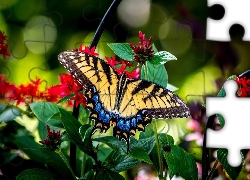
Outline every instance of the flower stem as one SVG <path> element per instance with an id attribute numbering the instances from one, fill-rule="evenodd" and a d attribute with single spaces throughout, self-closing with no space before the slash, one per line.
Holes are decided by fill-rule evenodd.
<path id="1" fill-rule="evenodd" d="M 154 128 L 154 132 L 156 141 L 157 150 L 159 165 L 159 179 L 162 180 L 163 176 L 162 166 L 161 159 L 161 154 L 159 141 L 157 131 L 156 123 L 156 119 L 155 118 L 153 124 Z"/>
<path id="2" fill-rule="evenodd" d="M 82 163 L 81 172 L 81 178 L 84 174 L 85 168 L 87 155 L 85 154 L 87 153 L 83 153 Z"/>
<path id="3" fill-rule="evenodd" d="M 153 123 L 154 129 L 154 133 L 156 141 L 157 151 L 158 156 L 159 168 L 159 179 L 162 180 L 163 180 L 163 173 L 161 159 L 161 155 L 159 141 L 157 131 L 156 123 L 156 119 L 155 118 Z M 146 80 L 149 80 L 148 77 L 147 67 L 147 63 L 144 64 L 145 70 L 145 74 Z"/>
<path id="4" fill-rule="evenodd" d="M 76 178 L 72 169 L 69 163 L 66 158 L 61 151 L 62 150 L 56 150 L 58 151 L 54 151 L 58 153 L 65 163 L 69 169 L 74 179 L 75 180 L 76 180 Z"/>
<path id="5" fill-rule="evenodd" d="M 212 169 L 209 174 L 207 178 L 207 180 L 209 180 L 212 176 L 214 172 L 219 161 L 218 158 L 217 158 L 214 164 Z"/>
<path id="6" fill-rule="evenodd" d="M 147 67 L 147 63 L 146 61 L 144 65 L 145 69 L 145 74 L 146 80 L 149 80 L 148 75 Z"/>

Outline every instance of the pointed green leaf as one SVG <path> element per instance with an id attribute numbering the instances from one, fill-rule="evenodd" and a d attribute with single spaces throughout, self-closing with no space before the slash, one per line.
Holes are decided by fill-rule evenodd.
<path id="1" fill-rule="evenodd" d="M 174 144 L 174 140 L 172 136 L 165 133 L 160 133 L 158 134 L 159 140 L 162 146 L 169 144 L 168 145 Z"/>
<path id="2" fill-rule="evenodd" d="M 157 65 L 164 64 L 169 61 L 173 60 L 177 60 L 177 58 L 173 55 L 170 53 L 165 51 L 161 51 L 156 53 L 155 53 L 150 61 L 151 64 Z"/>
<path id="3" fill-rule="evenodd" d="M 155 45 L 153 44 L 152 43 L 152 48 L 154 51 L 154 53 L 157 53 L 158 51 Z"/>
<path id="4" fill-rule="evenodd" d="M 168 83 L 167 85 L 167 89 L 173 92 L 179 89 L 179 88 L 176 87 Z"/>
<path id="5" fill-rule="evenodd" d="M 120 141 L 115 137 L 111 136 L 107 136 L 105 137 L 98 137 L 93 139 L 93 141 L 96 141 L 101 142 L 106 144 L 113 149 L 113 150 L 122 155 L 126 155 L 133 158 L 140 160 L 141 160 L 150 164 L 152 164 L 147 152 L 151 151 L 153 147 L 152 144 L 154 145 L 154 139 L 152 138 L 142 139 L 144 140 L 139 141 L 133 138 L 130 138 L 130 146 L 128 155 L 127 153 L 127 146 L 125 142 L 124 141 Z"/>
<path id="6" fill-rule="evenodd" d="M 225 170 L 226 170 L 227 174 L 229 175 L 231 179 L 237 179 L 238 176 L 241 170 L 242 166 L 242 165 L 244 162 L 244 158 L 246 155 L 247 151 L 245 151 L 241 150 L 242 162 L 240 166 L 238 167 L 233 167 L 228 164 L 227 158 L 228 154 L 228 150 L 226 149 L 218 149 L 217 153 L 217 157 Z"/>
<path id="7" fill-rule="evenodd" d="M 180 160 L 175 156 L 174 155 L 174 154 L 169 152 L 165 152 L 164 155 L 165 158 L 168 165 L 170 179 L 172 179 L 172 178 L 179 170 L 180 165 L 181 161 L 182 160 Z"/>
<path id="8" fill-rule="evenodd" d="M 5 104 L 1 104 L 0 102 L 0 113 L 8 106 Z"/>
<path id="9" fill-rule="evenodd" d="M 226 95 L 226 91 L 225 93 L 224 87 L 222 87 L 217 96 L 218 97 L 225 97 Z M 234 79 L 238 76 L 235 75 L 230 76 L 227 80 L 236 80 Z"/>
<path id="10" fill-rule="evenodd" d="M 130 47 L 129 43 L 109 43 L 108 46 L 113 50 L 116 55 L 125 60 L 133 61 L 134 59 L 133 53 L 133 49 Z"/>
<path id="11" fill-rule="evenodd" d="M 71 99 L 70 98 L 75 96 L 75 94 L 70 94 L 68 97 L 67 95 L 65 96 L 57 102 L 57 104 L 69 101 L 71 101 Z"/>
<path id="12" fill-rule="evenodd" d="M 10 108 L 6 110 L 1 114 L 0 115 L 0 122 L 6 121 L 4 122 L 13 121 L 16 117 L 21 116 L 21 115 L 20 111 L 16 108 Z"/>
<path id="13" fill-rule="evenodd" d="M 44 180 L 57 180 L 61 179 L 57 177 L 57 176 L 50 172 L 46 170 L 35 168 L 31 169 L 28 169 L 23 171 L 18 175 L 16 179 L 19 180 L 37 180 L 42 178 Z"/>
<path id="14" fill-rule="evenodd" d="M 92 148 L 92 142 L 90 136 L 91 138 L 91 132 L 93 127 L 88 124 L 84 124 L 86 125 L 82 125 L 79 130 L 80 134 L 81 134 L 82 140 L 87 147 Z"/>
<path id="15" fill-rule="evenodd" d="M 38 102 L 30 104 L 30 107 L 33 112 L 39 120 L 44 121 L 42 122 L 47 123 L 48 120 L 53 116 L 58 113 L 59 113 L 58 107 L 55 103 L 47 102 Z"/>
<path id="16" fill-rule="evenodd" d="M 223 126 L 224 128 L 225 122 L 224 117 L 222 115 L 218 114 L 216 114 L 217 117 L 222 128 Z"/>
<path id="17" fill-rule="evenodd" d="M 72 142 L 78 146 L 80 150 L 81 150 L 87 154 L 93 157 L 95 155 L 91 147 L 86 146 L 82 140 L 81 134 L 79 133 L 79 129 L 81 126 L 81 125 L 74 116 L 72 116 L 69 112 L 62 108 L 59 108 L 60 114 L 61 112 L 61 117 L 63 125 L 71 141 Z"/>
<path id="18" fill-rule="evenodd" d="M 162 87 L 167 87 L 168 81 L 168 75 L 166 70 L 164 66 L 165 65 L 154 65 L 147 61 L 146 63 L 147 67 L 148 76 L 148 80 L 160 85 L 164 86 Z M 146 79 L 145 72 L 145 65 L 143 65 L 141 72 L 141 79 Z"/>
<path id="19" fill-rule="evenodd" d="M 171 172 L 171 176 L 173 176 L 176 172 L 177 168 L 181 177 L 185 179 L 196 180 L 198 179 L 198 169 L 195 161 L 193 157 L 188 153 L 178 146 L 171 144 L 171 155 L 166 155 L 166 161 L 168 157 L 168 164 L 169 168 L 172 168 L 169 171 Z"/>
<path id="20" fill-rule="evenodd" d="M 118 153 L 114 151 L 112 151 L 106 159 L 105 158 L 104 164 L 106 167 L 114 171 L 119 172 L 125 171 L 134 167 L 142 161 L 125 155 L 121 155 Z"/>

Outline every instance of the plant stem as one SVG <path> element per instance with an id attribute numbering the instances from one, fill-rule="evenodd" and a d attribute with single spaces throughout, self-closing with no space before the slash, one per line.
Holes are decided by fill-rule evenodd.
<path id="1" fill-rule="evenodd" d="M 75 174 L 74 173 L 69 163 L 66 158 L 61 151 L 62 150 L 56 150 L 58 151 L 54 151 L 58 153 L 65 163 L 69 169 L 74 179 L 75 180 L 76 180 Z"/>
<path id="2" fill-rule="evenodd" d="M 156 124 L 156 120 L 155 118 L 153 123 L 154 129 L 154 133 L 156 141 L 157 150 L 159 165 L 159 179 L 161 180 L 163 177 L 163 173 L 161 159 L 161 154 L 159 142 L 158 137 Z"/>
<path id="3" fill-rule="evenodd" d="M 82 163 L 81 172 L 81 178 L 84 174 L 86 161 L 87 155 L 88 154 L 83 153 Z"/>
<path id="4" fill-rule="evenodd" d="M 148 75 L 147 67 L 147 63 L 146 61 L 144 66 L 145 68 L 145 74 L 146 80 L 149 80 Z"/>
<path id="5" fill-rule="evenodd" d="M 214 164 L 212 169 L 209 174 L 207 178 L 207 180 L 209 180 L 212 176 L 214 172 L 219 161 L 218 158 L 217 158 Z"/>
<path id="6" fill-rule="evenodd" d="M 159 142 L 158 137 L 156 124 L 156 120 L 155 118 L 153 123 L 154 129 L 154 133 L 156 141 L 157 151 L 158 156 L 159 168 L 159 179 L 162 180 L 163 180 L 163 173 L 161 159 L 161 154 Z M 146 80 L 149 80 L 148 77 L 147 67 L 147 63 L 144 64 L 145 70 L 145 74 Z"/>

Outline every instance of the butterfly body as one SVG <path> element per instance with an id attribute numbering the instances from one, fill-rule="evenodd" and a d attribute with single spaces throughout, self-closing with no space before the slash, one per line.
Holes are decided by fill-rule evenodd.
<path id="1" fill-rule="evenodd" d="M 141 79 L 127 79 L 127 75 L 123 73 L 121 77 L 115 69 L 104 61 L 94 56 L 79 51 L 69 50 L 59 54 L 58 58 L 60 62 L 80 84 L 86 88 L 85 95 L 87 102 L 86 107 L 91 111 L 90 118 L 94 120 L 95 124 L 92 131 L 99 129 L 101 133 L 107 131 L 113 124 L 113 135 L 118 137 L 120 140 L 124 139 L 129 147 L 129 137 L 135 135 L 137 129 L 140 131 L 145 131 L 145 127 L 151 122 L 152 118 L 158 119 L 161 118 L 189 117 L 190 113 L 188 108 L 184 101 L 171 91 L 159 85 L 149 81 Z"/>

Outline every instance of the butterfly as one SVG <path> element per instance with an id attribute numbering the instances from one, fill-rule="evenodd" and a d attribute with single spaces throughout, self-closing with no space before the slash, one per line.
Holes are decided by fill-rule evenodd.
<path id="1" fill-rule="evenodd" d="M 190 112 L 189 109 L 184 101 L 174 93 L 160 85 L 154 83 L 143 79 L 128 79 L 125 73 L 120 75 L 114 68 L 103 60 L 99 58 L 77 50 L 68 50 L 58 54 L 58 60 L 81 85 L 86 88 L 85 95 L 87 99 L 86 107 L 90 110 L 90 117 L 88 117 L 96 122 L 92 130 L 92 134 L 98 129 L 100 129 L 100 133 L 105 132 L 113 125 L 113 136 L 117 137 L 121 140 L 124 139 L 127 144 L 127 154 L 129 150 L 129 143 L 130 137 L 135 135 L 136 130 L 145 131 L 145 127 L 152 121 L 152 118 L 156 119 L 163 118 L 182 118 L 190 116 Z"/>

